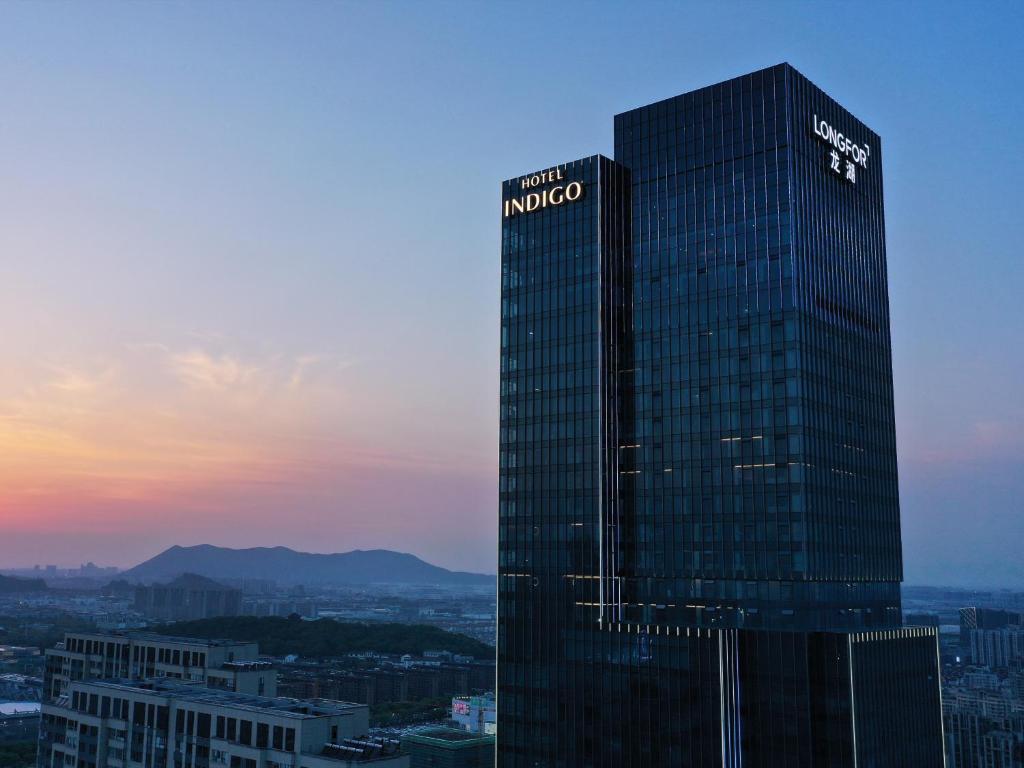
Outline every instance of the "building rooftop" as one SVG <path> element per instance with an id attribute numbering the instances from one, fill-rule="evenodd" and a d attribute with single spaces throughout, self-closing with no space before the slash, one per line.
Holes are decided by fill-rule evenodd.
<path id="1" fill-rule="evenodd" d="M 221 668 L 230 670 L 249 671 L 274 668 L 274 662 L 267 660 L 244 660 L 240 661 L 231 661 L 223 663 Z"/>
<path id="2" fill-rule="evenodd" d="M 41 707 L 40 702 L 5 702 L 0 704 L 0 715 L 7 718 L 14 717 L 26 717 L 35 716 L 39 714 Z"/>
<path id="3" fill-rule="evenodd" d="M 23 684 L 42 683 L 42 678 L 37 677 L 20 673 L 4 673 L 0 675 L 0 681 L 10 683 Z"/>
<path id="4" fill-rule="evenodd" d="M 495 740 L 493 735 L 486 735 L 449 727 L 437 727 L 420 731 L 404 736 L 402 740 L 450 748 L 457 748 L 489 744 L 493 744 Z"/>
<path id="5" fill-rule="evenodd" d="M 400 744 L 397 740 L 378 738 L 366 738 L 362 739 L 348 739 L 340 743 L 327 743 L 322 750 L 322 756 L 333 759 L 363 761 L 394 757 L 400 753 Z"/>
<path id="6" fill-rule="evenodd" d="M 0 644 L 0 655 L 39 655 L 39 649 L 34 647 L 18 646 L 14 645 Z"/>
<path id="7" fill-rule="evenodd" d="M 210 647 L 232 647 L 257 645 L 252 641 L 243 641 L 224 638 L 195 638 L 167 635 L 151 632 L 121 631 L 76 631 L 66 633 L 67 637 L 99 639 L 108 639 L 137 640 L 147 642 L 158 642 L 167 644 L 198 645 Z"/>
<path id="8" fill-rule="evenodd" d="M 130 693 L 150 694 L 189 702 L 214 705 L 252 712 L 271 712 L 276 715 L 298 719 L 306 719 L 336 716 L 350 716 L 355 710 L 364 709 L 367 705 L 323 699 L 301 700 L 281 697 L 273 698 L 211 689 L 167 678 L 150 678 L 145 680 L 96 680 L 73 683 L 77 686 L 86 686 Z"/>

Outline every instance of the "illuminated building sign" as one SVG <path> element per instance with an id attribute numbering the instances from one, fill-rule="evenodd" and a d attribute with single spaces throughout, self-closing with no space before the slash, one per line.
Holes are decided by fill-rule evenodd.
<path id="1" fill-rule="evenodd" d="M 522 191 L 544 187 L 536 191 L 532 191 L 515 198 L 504 201 L 504 214 L 506 218 L 521 213 L 530 212 L 551 206 L 556 206 L 582 199 L 584 188 L 582 182 L 573 181 L 563 185 L 564 171 L 561 167 L 543 172 L 522 177 L 519 182 Z"/>
<path id="2" fill-rule="evenodd" d="M 856 183 L 857 166 L 866 170 L 870 149 L 867 145 L 861 146 L 855 143 L 848 137 L 815 114 L 813 117 L 812 128 L 814 135 L 820 140 L 830 145 L 831 149 L 827 156 L 830 170 L 851 183 Z"/>

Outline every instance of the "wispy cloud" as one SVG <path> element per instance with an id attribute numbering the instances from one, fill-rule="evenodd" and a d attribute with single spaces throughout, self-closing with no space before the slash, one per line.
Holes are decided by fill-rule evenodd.
<path id="1" fill-rule="evenodd" d="M 19 385 L 0 386 L 0 507 L 9 509 L 16 499 L 51 495 L 141 499 L 154 494 L 166 495 L 211 483 L 255 482 L 303 476 L 307 463 L 302 456 L 312 426 L 321 418 L 343 433 L 337 406 L 343 389 L 337 379 L 325 381 L 320 376 L 333 376 L 332 358 L 321 354 L 247 356 L 236 350 L 210 350 L 194 344 L 179 350 L 169 343 L 147 342 L 124 345 L 119 354 L 90 366 L 42 363 L 20 373 Z"/>
<path id="2" fill-rule="evenodd" d="M 49 382 L 47 386 L 65 392 L 91 392 L 101 385 L 103 377 L 91 376 L 80 371 L 64 368 L 55 370 L 56 377 Z"/>
<path id="3" fill-rule="evenodd" d="M 195 348 L 185 352 L 170 355 L 169 362 L 172 370 L 182 383 L 194 389 L 221 391 L 245 386 L 253 381 L 261 371 L 260 367 L 228 355 L 213 355 L 201 349 Z"/>
<path id="4" fill-rule="evenodd" d="M 301 387 L 303 383 L 308 370 L 323 360 L 322 356 L 316 355 L 304 355 L 295 360 L 288 383 L 289 389 L 297 389 Z"/>

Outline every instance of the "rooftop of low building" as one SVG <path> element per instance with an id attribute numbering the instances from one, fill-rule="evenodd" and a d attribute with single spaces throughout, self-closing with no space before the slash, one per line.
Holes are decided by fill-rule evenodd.
<path id="1" fill-rule="evenodd" d="M 453 748 L 457 747 L 483 745 L 494 742 L 494 736 L 466 731 L 461 729 L 445 727 L 437 727 L 423 730 L 404 736 L 404 740 L 413 742 Z"/>
<path id="2" fill-rule="evenodd" d="M 122 640 L 150 642 L 174 645 L 183 645 L 213 647 L 227 647 L 250 646 L 257 644 L 252 641 L 244 641 L 225 638 L 200 638 L 166 635 L 153 632 L 131 631 L 83 631 L 67 632 L 65 638 L 81 638 L 105 640 Z"/>
<path id="3" fill-rule="evenodd" d="M 206 704 L 253 712 L 271 713 L 289 718 L 304 719 L 338 716 L 348 716 L 360 709 L 365 709 L 367 705 L 323 699 L 296 699 L 281 697 L 268 697 L 211 689 L 167 678 L 151 678 L 143 680 L 130 680 L 126 679 L 81 681 L 72 683 L 73 687 L 102 689 L 125 694 L 151 695 L 199 704 Z"/>
<path id="4" fill-rule="evenodd" d="M 368 761 L 395 757 L 400 754 L 400 742 L 392 739 L 364 737 L 349 739 L 339 743 L 329 743 L 324 746 L 321 755 L 328 758 L 352 761 Z"/>

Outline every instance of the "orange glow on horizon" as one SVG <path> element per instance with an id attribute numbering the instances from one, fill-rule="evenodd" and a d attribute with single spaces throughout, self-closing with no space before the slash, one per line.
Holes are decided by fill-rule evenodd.
<path id="1" fill-rule="evenodd" d="M 378 471 L 448 471 L 464 463 L 461 458 L 436 454 L 395 427 L 381 430 L 374 409 L 353 409 L 352 385 L 342 374 L 350 367 L 315 356 L 250 360 L 195 348 L 179 353 L 157 344 L 127 346 L 118 357 L 87 369 L 25 366 L 0 389 L 0 517 L 7 532 L 42 533 L 87 525 L 113 531 L 175 521 L 153 520 L 147 511 L 175 509 L 176 520 L 201 526 L 214 518 L 221 523 L 244 518 L 253 503 L 272 495 L 300 505 L 304 496 L 325 496 L 364 482 L 361 476 Z M 389 449 L 384 439 L 411 446 L 406 452 Z M 359 402 L 374 402 L 373 397 L 360 391 Z M 486 456 L 478 466 L 489 473 Z M 377 392 L 378 403 L 389 394 Z"/>

